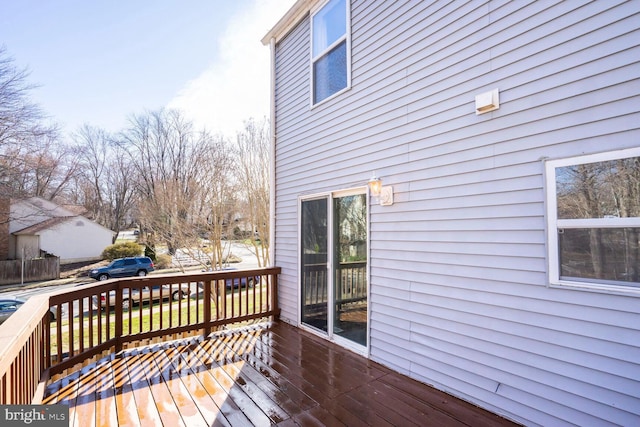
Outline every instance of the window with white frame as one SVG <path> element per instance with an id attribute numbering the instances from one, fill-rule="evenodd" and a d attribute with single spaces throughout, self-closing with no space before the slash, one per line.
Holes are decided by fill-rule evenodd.
<path id="1" fill-rule="evenodd" d="M 312 16 L 312 103 L 316 104 L 341 91 L 349 86 L 349 59 L 350 55 L 348 43 L 348 15 L 347 0 L 330 0 Z"/>
<path id="2" fill-rule="evenodd" d="M 550 280 L 552 284 L 578 285 L 603 289 L 630 290 L 640 288 L 640 147 L 630 149 L 557 160 L 546 161 L 547 186 L 549 265 Z"/>

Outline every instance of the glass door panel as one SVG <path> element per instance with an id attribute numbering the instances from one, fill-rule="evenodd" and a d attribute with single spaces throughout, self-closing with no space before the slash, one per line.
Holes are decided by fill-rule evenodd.
<path id="1" fill-rule="evenodd" d="M 333 333 L 363 346 L 367 345 L 367 306 L 368 302 L 367 281 L 367 210 L 365 193 L 341 197 L 337 197 L 333 199 L 333 316 Z"/>
<path id="2" fill-rule="evenodd" d="M 328 331 L 328 277 L 327 273 L 328 267 L 328 198 L 302 201 L 301 208 L 301 277 L 301 321 L 305 324 L 324 331 Z"/>

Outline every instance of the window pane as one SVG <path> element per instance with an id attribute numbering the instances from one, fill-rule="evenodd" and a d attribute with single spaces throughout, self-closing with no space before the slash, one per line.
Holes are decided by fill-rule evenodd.
<path id="1" fill-rule="evenodd" d="M 340 38 L 346 34 L 346 9 L 345 0 L 332 0 L 317 13 L 313 18 L 313 58 L 321 53 Z"/>
<path id="2" fill-rule="evenodd" d="M 314 103 L 317 103 L 337 92 L 347 87 L 347 70 L 346 47 L 346 41 L 337 46 L 331 51 L 314 63 Z"/>
<path id="3" fill-rule="evenodd" d="M 359 194 L 334 199 L 334 228 L 333 232 L 334 258 L 334 333 L 359 344 L 365 346 L 367 337 L 367 258 L 367 223 L 366 194 Z"/>
<path id="4" fill-rule="evenodd" d="M 640 228 L 594 228 L 590 229 L 568 229 L 560 230 L 559 235 L 560 271 L 561 278 L 574 277 L 572 278 L 596 279 L 625 282 L 640 282 L 640 252 L 639 248 Z"/>
<path id="5" fill-rule="evenodd" d="M 301 255 L 302 269 L 301 304 L 302 322 L 324 331 L 328 331 L 328 279 L 327 275 L 328 255 L 328 237 L 327 233 L 328 219 L 327 199 L 302 201 L 301 234 L 302 251 Z"/>
<path id="6" fill-rule="evenodd" d="M 632 217 L 640 217 L 640 157 L 629 158 L 599 162 L 556 168 L 556 182 L 558 210 L 557 214 L 559 219 L 605 218 Z"/>

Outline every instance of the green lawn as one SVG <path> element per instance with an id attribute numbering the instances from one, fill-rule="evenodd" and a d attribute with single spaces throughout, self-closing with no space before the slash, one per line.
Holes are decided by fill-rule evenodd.
<path id="1" fill-rule="evenodd" d="M 161 304 L 157 301 L 151 305 L 134 306 L 131 310 L 123 312 L 123 336 L 143 332 L 153 331 L 203 322 L 204 314 L 204 304 L 202 300 L 185 299 L 181 301 L 163 301 L 162 306 L 162 312 L 160 313 Z M 93 345 L 98 344 L 99 332 L 101 328 L 102 341 L 106 340 L 108 329 L 110 338 L 114 338 L 115 330 L 115 310 L 98 312 L 91 319 L 86 316 L 82 318 L 78 317 L 73 318 L 73 342 L 75 352 L 80 348 L 80 326 L 82 322 L 84 348 L 90 348 L 90 323 L 92 323 Z M 254 312 L 253 296 L 250 292 L 247 308 L 246 294 L 243 290 L 241 301 L 238 300 L 237 290 L 233 299 L 230 292 L 227 293 L 226 312 L 226 317 L 230 318 L 233 312 L 236 316 Z M 61 324 L 62 332 L 62 346 L 63 352 L 67 352 L 69 348 L 70 337 L 69 328 L 69 319 L 65 319 Z M 52 354 L 57 353 L 57 331 L 54 322 L 51 328 Z M 262 287 L 262 303 L 266 304 L 266 287 Z M 212 302 L 212 319 L 216 318 L 216 304 Z M 257 304 L 260 304 L 260 295 L 256 294 Z"/>

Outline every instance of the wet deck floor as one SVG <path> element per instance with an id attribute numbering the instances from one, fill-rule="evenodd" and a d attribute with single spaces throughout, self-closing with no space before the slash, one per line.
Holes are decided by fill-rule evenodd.
<path id="1" fill-rule="evenodd" d="M 127 350 L 88 366 L 76 373 L 51 383 L 46 390 L 44 403 L 64 403 L 70 406 L 70 426 L 195 426 L 227 425 L 236 426 L 298 425 L 307 426 L 392 426 L 478 426 L 515 425 L 506 420 L 388 369 L 371 361 L 282 322 L 224 333 L 206 339 L 198 338 L 173 341 Z"/>

